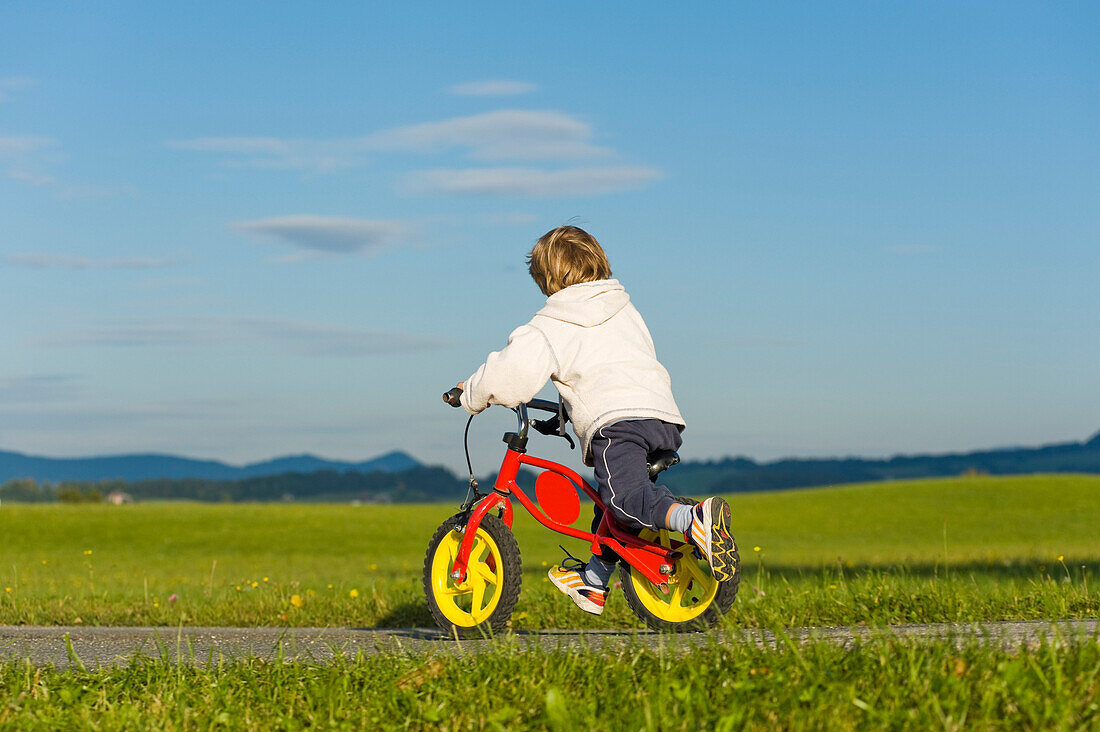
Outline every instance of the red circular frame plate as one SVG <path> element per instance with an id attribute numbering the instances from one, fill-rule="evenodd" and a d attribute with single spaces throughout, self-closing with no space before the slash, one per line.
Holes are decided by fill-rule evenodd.
<path id="1" fill-rule="evenodd" d="M 551 471 L 544 471 L 537 477 L 535 489 L 536 500 L 543 512 L 552 520 L 558 523 L 570 525 L 577 520 L 580 514 L 580 502 L 576 487 L 567 477 Z"/>

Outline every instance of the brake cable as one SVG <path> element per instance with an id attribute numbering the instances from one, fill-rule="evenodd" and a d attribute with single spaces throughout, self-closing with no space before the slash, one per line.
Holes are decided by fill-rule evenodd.
<path id="1" fill-rule="evenodd" d="M 469 432 L 472 421 L 475 415 L 471 414 L 467 422 L 464 433 L 464 449 L 469 475 L 468 481 L 469 487 L 465 499 L 460 507 L 460 512 L 464 512 L 470 509 L 476 501 L 481 498 L 478 488 L 478 482 L 475 478 L 470 455 L 468 439 Z"/>

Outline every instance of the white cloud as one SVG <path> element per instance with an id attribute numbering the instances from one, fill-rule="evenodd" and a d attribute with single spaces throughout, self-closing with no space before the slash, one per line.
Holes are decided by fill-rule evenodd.
<path id="1" fill-rule="evenodd" d="M 63 254 L 31 252 L 3 256 L 2 260 L 6 265 L 45 269 L 64 269 L 75 270 L 98 269 L 148 269 L 166 267 L 172 264 L 171 260 L 164 258 L 141 257 L 121 258 L 93 258 Z"/>
<path id="2" fill-rule="evenodd" d="M 0 155 L 7 156 L 25 155 L 38 152 L 58 145 L 58 141 L 49 137 L 30 135 L 19 135 L 15 136 L 0 136 Z"/>
<path id="3" fill-rule="evenodd" d="M 382 220 L 308 215 L 291 215 L 258 220 L 236 222 L 230 225 L 231 229 L 243 233 L 269 237 L 315 254 L 334 254 L 373 253 L 398 241 L 405 232 L 405 226 L 399 222 Z"/>
<path id="4" fill-rule="evenodd" d="M 372 154 L 403 151 L 425 154 L 458 149 L 479 160 L 551 160 L 584 159 L 612 155 L 612 150 L 592 144 L 593 130 L 589 124 L 557 111 L 500 110 L 492 112 L 394 128 L 359 137 L 326 140 L 288 139 L 265 137 L 207 137 L 165 142 L 172 149 L 227 155 L 229 166 L 268 169 L 292 169 L 322 172 L 365 166 Z"/>
<path id="5" fill-rule="evenodd" d="M 8 175 L 11 179 L 33 186 L 44 186 L 53 184 L 57 180 L 52 176 L 45 173 L 38 173 L 16 168 L 8 170 Z"/>
<path id="6" fill-rule="evenodd" d="M 43 374 L 6 377 L 0 377 L 0 404 L 29 403 L 39 404 L 43 402 L 67 400 L 73 398 L 77 393 L 76 384 L 78 377 L 70 374 Z"/>
<path id="7" fill-rule="evenodd" d="M 32 86 L 34 82 L 33 78 L 22 76 L 11 76 L 9 77 L 0 77 L 0 102 L 3 102 L 10 98 L 9 93 L 23 89 Z"/>
<path id="8" fill-rule="evenodd" d="M 511 80 L 496 79 L 498 80 L 485 80 L 462 83 L 451 86 L 447 91 L 451 94 L 461 96 L 485 97 L 494 96 L 512 96 L 525 94 L 535 91 L 538 87 L 533 83 Z"/>
<path id="9" fill-rule="evenodd" d="M 374 134 L 364 140 L 373 149 L 402 150 L 431 152 L 454 148 L 465 148 L 473 158 L 488 160 L 521 160 L 589 158 L 608 155 L 612 151 L 591 144 L 593 133 L 590 125 L 563 113 L 554 111 L 500 110 L 492 112 L 402 127 Z"/>
<path id="10" fill-rule="evenodd" d="M 286 319 L 238 317 L 200 319 L 190 318 L 185 321 L 159 321 L 135 319 L 82 328 L 78 331 L 41 338 L 39 342 L 45 345 L 57 347 L 199 347 L 207 349 L 217 345 L 271 346 L 282 350 L 309 356 L 364 356 L 432 350 L 451 345 L 446 341 L 438 338 Z"/>
<path id="11" fill-rule="evenodd" d="M 604 194 L 635 189 L 660 178 L 660 171 L 647 166 L 611 166 L 607 167 L 585 167 L 550 171 L 532 168 L 509 167 L 464 169 L 444 169 L 421 171 L 410 175 L 406 180 L 407 189 L 413 192 L 473 195 L 500 195 L 530 197 L 563 197 Z"/>
<path id="12" fill-rule="evenodd" d="M 436 349 L 448 344 L 443 340 L 405 334 L 329 325 L 282 319 L 242 318 L 235 321 L 235 327 L 262 340 L 283 345 L 308 355 L 333 356 L 357 356 L 412 352 Z"/>

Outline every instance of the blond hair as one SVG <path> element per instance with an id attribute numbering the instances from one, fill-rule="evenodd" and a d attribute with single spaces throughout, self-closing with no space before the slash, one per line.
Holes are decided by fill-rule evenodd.
<path id="1" fill-rule="evenodd" d="M 549 296 L 573 284 L 610 278 L 611 272 L 606 254 L 596 239 L 579 227 L 568 225 L 555 228 L 539 238 L 527 257 L 529 273 L 544 294 Z"/>

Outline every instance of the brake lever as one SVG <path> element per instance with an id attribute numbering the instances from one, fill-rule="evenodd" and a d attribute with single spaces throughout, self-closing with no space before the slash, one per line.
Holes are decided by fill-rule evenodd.
<path id="1" fill-rule="evenodd" d="M 544 420 L 532 420 L 531 424 L 535 430 L 545 435 L 550 436 L 561 437 L 567 441 L 571 450 L 575 448 L 575 443 L 570 435 L 560 430 L 560 424 L 557 416 Z"/>

